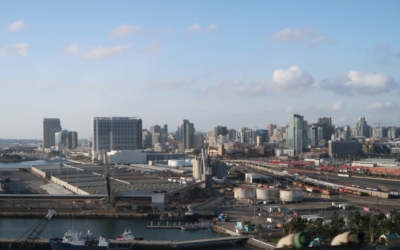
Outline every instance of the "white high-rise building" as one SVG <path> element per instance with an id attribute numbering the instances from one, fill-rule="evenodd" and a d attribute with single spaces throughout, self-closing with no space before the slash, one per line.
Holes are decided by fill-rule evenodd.
<path id="1" fill-rule="evenodd" d="M 136 150 L 142 148 L 142 120 L 135 117 L 93 117 L 92 122 L 92 158 L 97 159 L 101 151 L 124 150 Z"/>

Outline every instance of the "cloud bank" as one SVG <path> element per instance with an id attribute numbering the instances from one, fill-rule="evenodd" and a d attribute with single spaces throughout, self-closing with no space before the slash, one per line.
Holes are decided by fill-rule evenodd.
<path id="1" fill-rule="evenodd" d="M 119 26 L 118 27 L 111 31 L 111 36 L 114 37 L 120 37 L 128 35 L 136 32 L 140 30 L 141 26 L 139 25 L 135 25 L 123 24 Z"/>
<path id="2" fill-rule="evenodd" d="M 346 95 L 350 96 L 355 94 L 366 95 L 376 95 L 390 91 L 399 88 L 399 84 L 390 77 L 383 74 L 366 73 L 358 71 L 351 71 L 345 76 L 325 79 L 321 81 L 320 86 L 323 89 L 327 90 L 332 91 L 337 94 Z"/>

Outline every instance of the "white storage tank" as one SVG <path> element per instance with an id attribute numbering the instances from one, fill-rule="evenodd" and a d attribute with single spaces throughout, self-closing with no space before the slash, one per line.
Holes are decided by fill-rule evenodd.
<path id="1" fill-rule="evenodd" d="M 255 196 L 255 190 L 254 186 L 244 186 L 240 187 L 235 187 L 234 190 L 234 197 L 238 199 L 247 199 L 254 198 Z"/>
<path id="2" fill-rule="evenodd" d="M 279 194 L 279 189 L 277 188 L 257 188 L 256 193 L 257 199 L 264 200 L 269 200 L 276 199 L 280 197 Z"/>
<path id="3" fill-rule="evenodd" d="M 284 189 L 280 190 L 280 197 L 282 202 L 302 202 L 303 200 L 303 190 L 299 189 Z"/>
<path id="4" fill-rule="evenodd" d="M 201 172 L 202 174 L 200 160 L 198 159 L 194 159 L 192 163 L 193 163 L 193 178 L 197 179 L 195 180 L 200 180 L 201 178 Z"/>

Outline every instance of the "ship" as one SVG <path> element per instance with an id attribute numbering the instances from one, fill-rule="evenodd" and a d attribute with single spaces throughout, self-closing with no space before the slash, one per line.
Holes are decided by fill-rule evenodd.
<path id="1" fill-rule="evenodd" d="M 131 231 L 132 230 L 126 229 L 125 229 L 122 235 L 117 236 L 116 239 L 118 241 L 128 241 L 139 240 L 143 240 L 143 238 L 141 237 L 134 237 Z"/>
<path id="2" fill-rule="evenodd" d="M 117 250 L 124 250 L 133 249 L 133 244 L 129 246 L 114 246 L 116 247 L 111 246 L 110 241 L 104 237 L 100 236 L 97 238 L 93 237 L 93 236 L 89 229 L 86 237 L 81 236 L 81 234 L 74 230 L 70 228 L 64 235 L 62 239 L 58 238 L 53 238 L 49 240 L 50 245 L 53 250 L 106 250 L 110 249 Z"/>
<path id="3" fill-rule="evenodd" d="M 191 231 L 198 230 L 198 229 L 197 225 L 189 224 L 190 225 L 182 226 L 181 227 L 182 230 Z"/>

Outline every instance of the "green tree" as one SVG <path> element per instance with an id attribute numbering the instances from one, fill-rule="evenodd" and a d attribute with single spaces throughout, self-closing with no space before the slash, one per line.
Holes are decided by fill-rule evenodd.
<path id="1" fill-rule="evenodd" d="M 368 225 L 369 225 L 368 232 L 369 237 L 370 235 L 370 240 L 372 244 L 373 242 L 375 237 L 380 227 L 380 216 L 378 215 L 372 215 Z"/>
<path id="2" fill-rule="evenodd" d="M 384 234 L 390 234 L 390 232 L 391 232 L 394 225 L 393 224 L 392 220 L 388 218 L 384 218 L 384 219 L 380 221 L 380 227 Z"/>
<path id="3" fill-rule="evenodd" d="M 336 211 L 334 211 L 330 218 L 332 222 L 331 223 L 327 228 L 327 235 L 328 235 L 330 240 L 331 240 L 337 235 L 343 232 L 344 231 L 343 228 L 345 224 L 344 219 L 338 215 Z"/>

